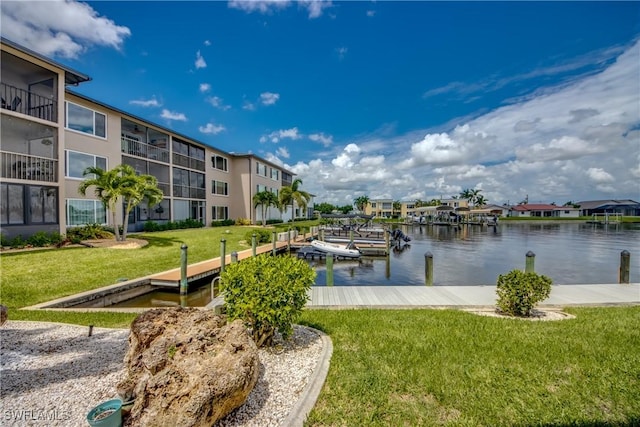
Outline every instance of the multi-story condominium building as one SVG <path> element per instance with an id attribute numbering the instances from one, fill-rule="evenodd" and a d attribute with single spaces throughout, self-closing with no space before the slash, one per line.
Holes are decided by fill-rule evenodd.
<path id="1" fill-rule="evenodd" d="M 246 218 L 255 223 L 261 220 L 261 210 L 254 208 L 252 199 L 257 192 L 266 190 L 279 194 L 281 188 L 292 183 L 294 173 L 255 155 L 228 153 L 75 92 L 66 88 L 90 81 L 89 77 L 3 38 L 1 42 L 0 92 L 2 105 L 0 109 L 0 177 L 0 224 L 4 236 L 29 236 L 38 231 L 56 231 L 64 234 L 67 227 L 96 223 L 108 225 L 110 216 L 90 188 L 86 196 L 79 195 L 78 188 L 84 177 L 83 172 L 89 165 L 108 170 L 120 164 L 129 164 L 139 173 L 155 176 L 164 195 L 163 201 L 157 206 L 138 205 L 130 214 L 129 231 L 141 231 L 145 222 L 151 220 L 159 222 L 192 219 L 208 224 L 214 220 Z M 288 218 L 272 207 L 267 214 L 268 218 Z M 120 205 L 118 215 L 122 216 L 124 211 Z"/>

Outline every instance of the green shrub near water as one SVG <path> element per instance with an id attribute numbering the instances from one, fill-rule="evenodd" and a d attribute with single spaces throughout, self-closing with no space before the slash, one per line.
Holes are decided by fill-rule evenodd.
<path id="1" fill-rule="evenodd" d="M 252 336 L 258 347 L 272 344 L 273 337 L 276 331 L 280 332 L 285 339 L 292 333 L 292 325 L 299 317 L 308 299 L 308 293 L 315 280 L 316 273 L 305 261 L 289 256 L 272 256 L 262 255 L 243 260 L 243 262 L 229 265 L 221 275 L 220 286 L 225 299 L 226 312 L 231 320 L 242 319 L 250 329 Z"/>
<path id="2" fill-rule="evenodd" d="M 272 238 L 272 232 L 271 230 L 255 228 L 245 233 L 245 239 L 248 244 L 251 244 L 252 240 L 252 236 L 255 232 L 256 236 L 256 243 L 258 244 L 271 242 Z"/>
<path id="3" fill-rule="evenodd" d="M 523 272 L 519 270 L 514 270 L 504 275 L 499 275 L 497 282 L 497 291 L 498 298 L 497 305 L 500 311 L 513 316 L 529 316 L 536 304 L 549 297 L 551 290 L 552 280 L 544 275 L 540 275 L 534 272 Z"/>

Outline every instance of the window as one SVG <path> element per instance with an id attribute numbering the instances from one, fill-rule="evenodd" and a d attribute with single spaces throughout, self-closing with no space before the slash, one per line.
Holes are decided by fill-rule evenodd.
<path id="1" fill-rule="evenodd" d="M 76 104 L 67 101 L 66 105 L 67 109 L 66 114 L 66 127 L 69 129 L 104 138 L 106 137 L 106 115 Z"/>
<path id="2" fill-rule="evenodd" d="M 372 208 L 376 208 L 377 207 L 376 202 L 372 202 L 371 205 Z"/>
<path id="3" fill-rule="evenodd" d="M 270 169 L 271 179 L 274 180 L 278 180 L 279 178 L 279 170 L 272 168 Z"/>
<path id="4" fill-rule="evenodd" d="M 279 190 L 276 188 L 271 188 L 271 192 L 275 194 L 277 197 L 279 193 Z"/>
<path id="5" fill-rule="evenodd" d="M 228 207 L 226 206 L 212 206 L 212 220 L 224 220 L 228 219 Z"/>
<path id="6" fill-rule="evenodd" d="M 86 224 L 106 224 L 106 211 L 104 205 L 100 200 L 66 199 L 66 210 L 67 226 L 82 226 Z"/>
<path id="7" fill-rule="evenodd" d="M 103 157 L 71 151 L 66 151 L 65 176 L 71 178 L 84 179 L 83 172 L 88 167 L 98 167 L 104 170 L 107 170 L 107 159 Z"/>
<path id="8" fill-rule="evenodd" d="M 262 176 L 267 176 L 267 166 L 258 162 L 256 162 L 256 174 Z"/>
<path id="9" fill-rule="evenodd" d="M 212 165 L 214 169 L 216 169 L 224 171 L 228 171 L 227 160 L 227 159 L 221 156 L 212 156 L 211 161 L 212 159 Z"/>
<path id="10" fill-rule="evenodd" d="M 266 185 L 257 184 L 257 185 L 256 189 L 258 193 L 260 192 L 267 191 L 267 189 Z"/>
<path id="11" fill-rule="evenodd" d="M 219 181 L 213 180 L 212 183 L 212 194 L 224 195 L 228 195 L 228 183 L 226 182 Z"/>
<path id="12" fill-rule="evenodd" d="M 35 186 L 30 186 L 4 183 L 0 185 L 0 224 L 5 225 L 57 224 L 58 220 L 58 191 L 55 187 Z M 27 197 L 25 200 L 25 193 Z"/>

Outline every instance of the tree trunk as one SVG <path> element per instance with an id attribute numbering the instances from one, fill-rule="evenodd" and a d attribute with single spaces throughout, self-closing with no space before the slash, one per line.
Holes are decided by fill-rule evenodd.
<path id="1" fill-rule="evenodd" d="M 266 211 L 264 203 L 262 206 L 262 226 L 265 227 L 266 225 Z"/>
<path id="2" fill-rule="evenodd" d="M 126 241 L 126 237 L 128 225 L 129 214 L 132 208 L 130 202 L 129 202 L 126 207 L 125 212 L 123 224 L 123 229 L 121 239 L 121 241 Z"/>
<path id="3" fill-rule="evenodd" d="M 115 241 L 120 241 L 119 228 L 117 222 L 116 204 L 115 204 L 111 206 L 112 219 L 112 223 L 114 228 Z"/>

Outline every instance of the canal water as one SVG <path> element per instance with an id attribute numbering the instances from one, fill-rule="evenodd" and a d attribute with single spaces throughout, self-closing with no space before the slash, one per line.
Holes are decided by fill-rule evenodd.
<path id="1" fill-rule="evenodd" d="M 429 252 L 433 255 L 434 275 L 434 285 L 495 285 L 498 275 L 517 269 L 524 270 L 527 251 L 535 253 L 535 271 L 551 278 L 554 284 L 582 284 L 617 283 L 621 252 L 626 249 L 631 255 L 630 282 L 640 282 L 640 224 L 616 224 L 602 225 L 570 222 L 564 223 L 512 223 L 503 221 L 496 227 L 464 225 L 459 228 L 427 225 L 402 226 L 402 231 L 413 239 L 409 243 L 394 249 L 388 257 L 365 257 L 356 261 L 334 261 L 334 285 L 340 286 L 359 285 L 425 285 L 425 253 Z M 326 269 L 324 261 L 309 261 L 317 271 L 316 286 L 326 285 Z"/>

